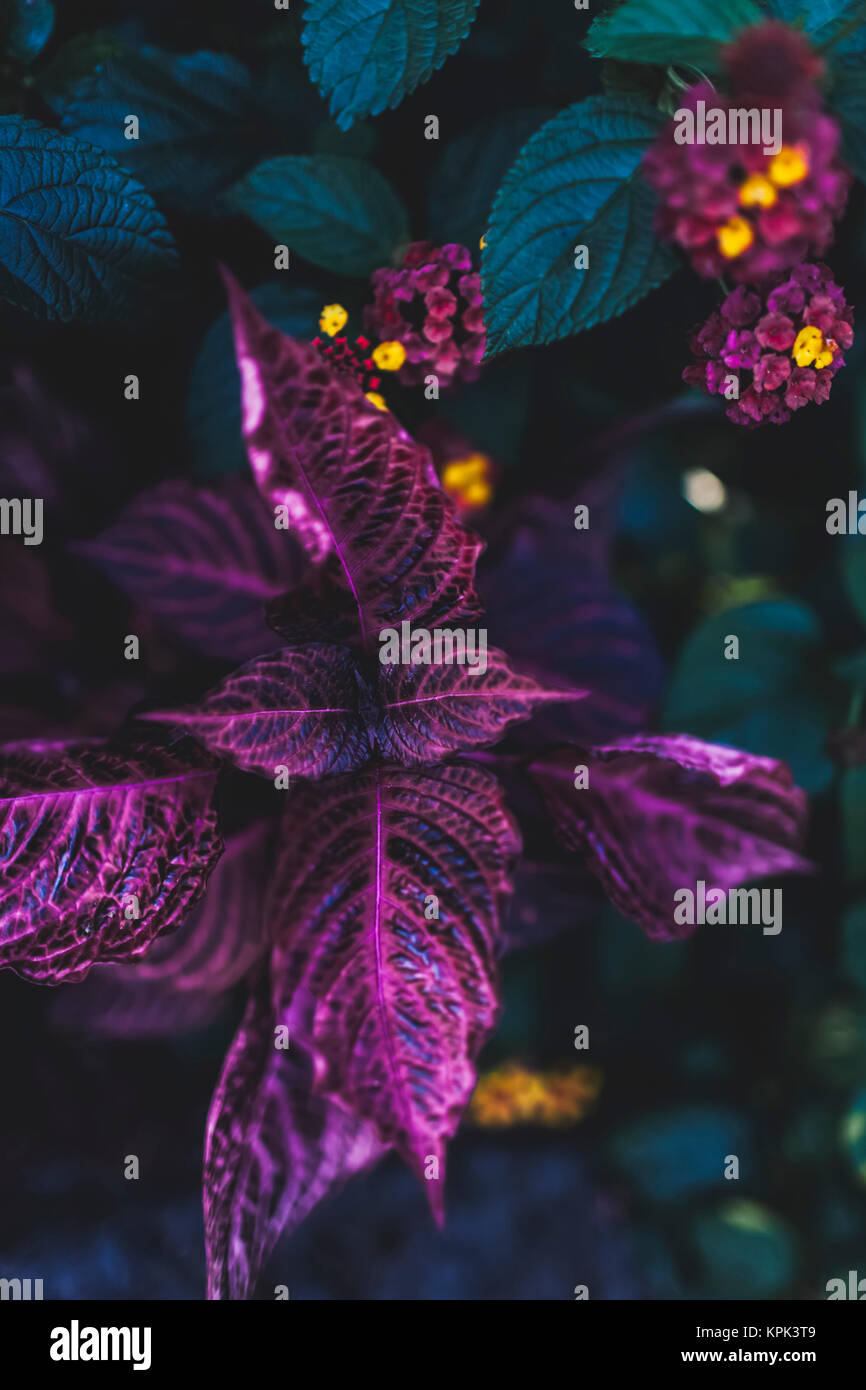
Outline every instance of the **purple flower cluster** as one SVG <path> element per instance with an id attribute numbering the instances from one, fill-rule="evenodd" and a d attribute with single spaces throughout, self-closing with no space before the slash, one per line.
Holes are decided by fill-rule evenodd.
<path id="1" fill-rule="evenodd" d="M 760 290 L 741 285 L 728 295 L 690 342 L 697 361 L 682 374 L 688 383 L 730 400 L 726 413 L 733 422 L 753 427 L 766 422 L 785 423 L 794 411 L 811 402 L 821 404 L 828 399 L 834 375 L 844 363 L 843 349 L 850 347 L 853 339 L 852 311 L 826 265 L 803 263 L 787 274 L 781 272 L 768 279 Z"/>
<path id="2" fill-rule="evenodd" d="M 436 374 L 442 387 L 460 380 L 473 380 L 478 376 L 486 342 L 482 311 L 481 275 L 473 271 L 470 252 L 458 243 L 436 247 L 427 241 L 409 244 L 401 268 L 380 268 L 371 276 L 375 302 L 364 310 L 364 330 L 375 340 L 401 342 L 407 357 L 399 372 L 399 380 L 406 385 L 420 385 L 428 374 Z"/>
<path id="3" fill-rule="evenodd" d="M 834 224 L 844 211 L 852 179 L 838 158 L 840 134 L 837 122 L 821 110 L 821 97 L 813 81 L 823 67 L 803 37 L 783 24 L 770 23 L 749 30 L 728 50 L 726 66 L 732 94 L 727 96 L 705 82 L 684 92 L 680 111 L 645 156 L 643 169 L 660 198 L 656 225 L 662 238 L 680 244 L 698 273 L 711 278 L 727 272 L 737 282 L 753 282 L 797 264 L 809 255 L 822 256 L 832 240 Z M 756 114 L 780 112 L 780 148 L 772 154 L 747 118 L 749 110 Z M 687 112 L 694 118 L 695 138 L 691 138 Z M 731 143 L 731 133 L 742 138 Z"/>
<path id="4" fill-rule="evenodd" d="M 838 157 L 840 134 L 837 122 L 823 111 L 817 83 L 824 64 L 801 33 L 772 21 L 746 30 L 725 52 L 726 92 L 717 92 L 708 81 L 685 92 L 681 108 L 644 158 L 643 169 L 659 195 L 658 234 L 684 247 L 696 272 L 709 278 L 727 274 L 738 286 L 693 336 L 691 346 L 697 360 L 682 373 L 684 381 L 729 401 L 727 416 L 737 424 L 783 423 L 808 402 L 824 403 L 853 338 L 853 313 L 827 267 L 805 259 L 822 255 L 832 240 L 835 221 L 843 214 L 853 179 Z"/>

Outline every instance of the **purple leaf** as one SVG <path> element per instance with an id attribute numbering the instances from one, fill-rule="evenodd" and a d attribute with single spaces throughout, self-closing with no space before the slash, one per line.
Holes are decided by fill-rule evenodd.
<path id="1" fill-rule="evenodd" d="M 211 759 L 193 749 L 183 759 L 162 749 L 144 746 L 121 752 L 96 743 L 34 744 L 31 750 L 0 750 L 0 966 L 10 966 L 24 978 L 47 984 L 82 979 L 95 962 L 126 960 L 141 954 L 157 933 L 178 926 L 201 893 L 222 851 L 214 804 L 216 770 Z"/>
<path id="2" fill-rule="evenodd" d="M 284 530 L 279 530 L 248 479 L 235 477 L 213 490 L 182 480 L 171 480 L 137 497 L 101 536 L 74 547 L 105 570 L 132 600 L 152 615 L 169 638 L 206 656 L 238 664 L 275 646 L 264 620 L 265 604 L 297 582 L 304 570 L 303 556 L 295 540 Z"/>
<path id="3" fill-rule="evenodd" d="M 205 696 L 199 706 L 188 711 L 150 712 L 143 718 L 182 726 L 211 751 L 229 759 L 238 767 L 274 779 L 277 766 L 287 766 L 289 774 L 316 779 L 357 768 L 367 761 L 370 750 L 369 737 L 359 715 L 359 687 L 352 655 L 344 648 L 312 643 L 302 647 L 285 648 L 257 658 L 229 676 Z"/>
<path id="4" fill-rule="evenodd" d="M 205 894 L 176 932 L 157 937 L 145 954 L 133 964 L 96 966 L 82 984 L 60 992 L 54 1017 L 60 1026 L 88 1029 L 108 1036 L 134 1037 L 176 1034 L 202 1026 L 218 1013 L 226 993 L 249 972 L 266 950 L 263 906 L 265 886 L 272 859 L 271 823 L 258 823 L 228 838 L 224 853 L 210 877 Z"/>
<path id="5" fill-rule="evenodd" d="M 580 699 L 586 692 L 545 689 L 529 677 L 513 672 L 504 653 L 492 648 L 486 652 L 486 670 L 458 664 L 398 665 L 382 667 L 379 690 L 382 711 L 375 734 L 382 754 L 407 766 L 438 762 L 451 754 L 500 741 L 510 724 L 529 718 L 537 707 L 556 701 Z"/>
<path id="6" fill-rule="evenodd" d="M 291 1015 L 286 1015 L 290 1048 L 278 1048 L 275 1027 L 284 1020 L 273 1012 L 263 980 L 252 994 L 244 1017 L 228 1054 L 209 1110 L 204 1165 L 204 1203 L 209 1299 L 246 1299 L 252 1292 L 262 1268 L 280 1236 L 294 1229 L 327 1193 L 356 1172 L 376 1161 L 384 1152 L 371 1126 L 354 1118 L 335 1103 L 311 1094 L 311 1067 L 299 1053 L 291 1033 Z"/>
<path id="7" fill-rule="evenodd" d="M 0 581 L 4 602 L 0 615 L 0 674 L 27 673 L 47 668 L 59 645 L 70 640 L 74 634 L 72 627 L 57 614 L 54 606 L 48 569 L 42 558 L 20 541 L 10 541 L 4 538 L 0 551 Z"/>
<path id="8" fill-rule="evenodd" d="M 505 647 L 510 657 L 544 684 L 573 684 L 589 690 L 585 701 L 546 710 L 533 726 L 533 741 L 593 743 L 633 733 L 648 725 L 660 692 L 661 662 L 654 640 L 642 616 L 617 590 L 610 576 L 607 553 L 609 500 L 600 482 L 586 486 L 580 498 L 590 506 L 590 529 L 574 530 L 572 505 L 536 497 L 521 504 L 510 546 L 499 563 L 481 568 L 478 586 L 487 607 L 486 621 L 493 638 Z"/>
<path id="9" fill-rule="evenodd" d="M 358 1118 L 372 1122 L 382 1143 L 395 1146 L 426 1182 L 433 1212 L 441 1218 L 445 1141 L 454 1133 L 475 1081 L 474 1060 L 499 1014 L 496 960 L 502 944 L 501 913 L 520 840 L 496 779 L 474 767 L 448 765 L 428 771 L 377 770 L 302 789 L 287 811 L 283 838 L 285 850 L 274 879 L 268 912 L 275 940 L 272 975 L 278 1008 L 286 1009 L 299 991 L 312 997 L 313 1015 L 305 1045 L 314 1057 L 318 1092 L 340 1102 Z"/>
<path id="10" fill-rule="evenodd" d="M 390 412 L 374 408 L 351 376 L 332 371 L 312 345 L 298 343 L 270 326 L 235 280 L 224 271 L 242 383 L 243 431 L 255 479 L 270 509 L 285 504 L 297 536 L 315 564 L 325 562 L 354 600 L 360 644 L 373 647 L 379 630 L 407 619 L 419 624 L 472 618 L 481 610 L 472 584 L 481 541 L 461 526 L 452 500 L 440 488 L 428 451 L 414 442 Z"/>
<path id="11" fill-rule="evenodd" d="M 811 871 L 812 865 L 798 854 L 804 839 L 807 802 L 785 764 L 683 735 L 644 736 L 589 750 L 573 746 L 538 760 L 530 769 L 543 792 L 561 839 L 569 848 L 582 852 L 616 908 L 642 925 L 650 937 L 664 940 L 689 935 L 689 928 L 674 923 L 675 891 L 694 888 L 698 881 L 726 891 L 762 876 Z M 588 766 L 588 786 L 575 788 L 575 768 Z"/>

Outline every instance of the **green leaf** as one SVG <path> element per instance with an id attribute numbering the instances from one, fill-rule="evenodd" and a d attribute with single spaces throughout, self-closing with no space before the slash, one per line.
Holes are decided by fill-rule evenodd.
<path id="1" fill-rule="evenodd" d="M 489 356 L 508 348 L 553 342 L 620 314 L 673 273 L 679 263 L 674 253 L 657 242 L 653 228 L 655 197 L 637 170 L 641 159 L 665 118 L 632 97 L 594 96 L 563 111 L 530 139 L 507 175 L 496 198 L 482 259 L 482 271 Z M 588 247 L 588 269 L 575 268 L 575 246 Z"/>
<path id="2" fill-rule="evenodd" d="M 720 46 L 730 40 L 740 29 L 762 22 L 764 16 L 754 0 L 727 0 L 723 6 L 715 0 L 626 0 L 623 4 L 604 13 L 594 20 L 585 39 L 586 47 L 593 56 L 662 65 L 679 63 L 704 68 L 716 68 Z"/>
<path id="3" fill-rule="evenodd" d="M 362 161 L 339 156 L 281 156 L 258 165 L 231 191 L 231 201 L 281 243 L 312 263 L 338 274 L 363 276 L 388 263 L 394 250 L 408 241 L 408 221 L 403 204 L 383 176 Z"/>
<path id="4" fill-rule="evenodd" d="M 429 79 L 468 34 L 480 0 L 309 0 L 304 17 L 303 43 L 310 74 L 324 96 L 329 97 L 332 115 L 344 129 L 360 116 L 373 115 L 397 106 L 404 96 Z"/>
<path id="5" fill-rule="evenodd" d="M 810 38 L 814 46 L 819 48 L 826 44 L 832 44 L 831 57 L 835 62 L 836 56 L 862 52 L 866 46 L 866 5 L 863 0 L 765 0 L 766 8 L 773 17 L 801 28 Z M 853 24 L 853 28 L 840 41 L 835 37 Z"/>
<path id="6" fill-rule="evenodd" d="M 55 69 L 39 84 L 42 96 L 56 114 L 64 130 L 108 151 L 163 202 L 189 210 L 211 210 L 218 195 L 242 176 L 267 147 L 268 124 L 258 104 L 258 92 L 246 67 L 227 55 L 205 51 L 178 55 L 148 46 L 109 55 L 81 73 L 74 61 L 68 70 Z M 139 122 L 138 139 L 127 139 L 127 115 L 134 114 Z"/>
<path id="7" fill-rule="evenodd" d="M 680 653 L 664 707 L 662 724 L 666 731 L 682 732 L 788 762 L 798 784 L 813 794 L 828 785 L 834 769 L 824 754 L 824 745 L 831 726 L 840 714 L 822 677 L 821 631 L 813 611 L 799 601 L 783 599 L 754 603 L 715 614 L 690 635 Z M 725 644 L 729 634 L 739 637 L 739 659 L 725 659 Z"/>
<path id="8" fill-rule="evenodd" d="M 613 1159 L 644 1198 L 659 1203 L 677 1201 L 724 1183 L 725 1156 L 731 1154 L 739 1155 L 742 1164 L 747 1163 L 750 1145 L 743 1120 L 734 1111 L 720 1107 L 690 1106 L 681 1109 L 655 1114 L 627 1125 L 614 1136 L 610 1146 Z"/>
<path id="9" fill-rule="evenodd" d="M 4 169 L 0 192 L 0 298 L 39 317 L 67 321 L 80 318 L 93 321 L 116 318 L 141 303 L 177 263 L 174 245 L 165 223 L 149 194 L 103 151 L 29 120 L 9 115 L 0 119 L 0 160 Z"/>
<path id="10" fill-rule="evenodd" d="M 718 1212 L 699 1215 L 692 1228 L 692 1237 L 704 1274 L 700 1297 L 722 1299 L 755 1299 L 779 1297 L 794 1280 L 797 1264 L 797 1251 L 792 1232 L 787 1225 L 765 1207 L 751 1201 L 740 1200 L 726 1203 Z"/>

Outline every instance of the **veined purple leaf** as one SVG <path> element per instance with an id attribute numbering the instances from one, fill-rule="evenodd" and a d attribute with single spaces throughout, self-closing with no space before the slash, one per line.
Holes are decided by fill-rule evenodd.
<path id="1" fill-rule="evenodd" d="M 292 1231 L 327 1193 L 356 1172 L 376 1161 L 384 1152 L 371 1125 L 354 1118 L 334 1102 L 312 1094 L 312 1069 L 292 1038 L 292 1017 L 274 1014 L 264 979 L 252 992 L 244 1018 L 228 1054 L 209 1110 L 204 1165 L 204 1203 L 209 1299 L 245 1299 L 253 1292 L 258 1276 L 281 1234 Z M 276 1027 L 283 1022 L 289 1029 L 289 1048 L 277 1047 Z"/>
<path id="2" fill-rule="evenodd" d="M 551 708 L 540 715 L 533 728 L 533 741 L 593 743 L 630 734 L 648 726 L 659 696 L 662 668 L 657 646 L 642 616 L 613 584 L 607 554 L 611 485 L 593 479 L 580 494 L 590 509 L 590 529 L 574 530 L 572 504 L 537 497 L 522 504 L 508 550 L 496 564 L 480 567 L 479 588 L 486 605 L 486 621 L 493 638 L 505 647 L 510 657 L 544 684 L 569 683 L 588 689 L 588 697 L 579 703 Z"/>
<path id="3" fill-rule="evenodd" d="M 34 744 L 31 750 L 0 750 L 0 966 L 10 966 L 22 977 L 42 983 L 81 980 L 95 962 L 126 960 L 141 954 L 157 933 L 178 926 L 203 891 L 210 872 L 222 852 L 214 802 L 216 769 L 212 760 L 192 747 L 184 758 L 145 744 L 123 752 L 99 743 Z"/>
<path id="4" fill-rule="evenodd" d="M 445 1141 L 453 1134 L 475 1083 L 474 1060 L 499 1014 L 496 960 L 502 945 L 501 912 L 520 841 L 497 780 L 474 766 L 448 765 L 424 771 L 377 769 L 301 790 L 286 812 L 283 857 L 276 872 L 267 910 L 275 941 L 271 975 L 277 1008 L 285 1009 L 298 993 L 312 997 L 314 1014 L 305 1043 L 315 1059 L 317 1091 L 340 1102 L 357 1117 L 372 1122 L 382 1143 L 396 1146 L 414 1170 L 424 1177 L 433 1212 L 441 1218 Z"/>
<path id="5" fill-rule="evenodd" d="M 383 755 L 407 765 L 436 763 L 453 753 L 500 741 L 510 724 L 530 717 L 535 709 L 550 702 L 579 699 L 587 692 L 545 689 L 535 681 L 512 670 L 504 653 L 493 648 L 485 652 L 486 669 L 459 664 L 395 665 L 382 667 L 378 692 L 382 707 L 375 736 Z"/>
<path id="6" fill-rule="evenodd" d="M 134 499 L 118 519 L 99 537 L 74 547 L 102 568 L 132 600 L 152 615 L 163 631 L 178 644 L 190 646 L 205 656 L 239 664 L 274 647 L 263 616 L 266 603 L 298 581 L 304 569 L 303 553 L 287 530 L 278 529 L 248 478 L 232 478 L 217 488 L 205 488 L 181 479 L 168 481 Z"/>
<path id="7" fill-rule="evenodd" d="M 258 658 L 227 677 L 190 710 L 148 712 L 146 719 L 182 726 L 212 752 L 228 758 L 238 767 L 273 779 L 278 766 L 285 766 L 290 774 L 314 779 L 355 769 L 367 761 L 370 750 L 369 736 L 359 714 L 359 686 L 353 658 L 348 649 L 322 644 L 311 644 L 301 647 L 284 648 Z"/>
<path id="8" fill-rule="evenodd" d="M 413 441 L 390 413 L 373 407 L 352 377 L 332 371 L 313 346 L 296 342 L 269 325 L 237 282 L 224 271 L 242 383 L 243 432 L 255 479 L 269 507 L 286 505 L 296 534 L 314 563 L 328 560 L 355 603 L 360 644 L 373 646 L 381 629 L 408 620 L 423 625 L 472 618 L 480 611 L 472 580 L 482 542 L 461 526 L 453 503 L 440 487 L 428 452 Z"/>
<path id="9" fill-rule="evenodd" d="M 689 934 L 690 928 L 675 924 L 675 891 L 694 888 L 698 881 L 725 891 L 764 876 L 811 871 L 813 866 L 799 854 L 804 839 L 807 801 L 785 764 L 683 735 L 644 736 L 589 750 L 573 746 L 540 759 L 530 769 L 543 792 L 561 839 L 570 848 L 581 852 L 616 907 L 644 927 L 650 937 L 667 940 Z M 588 785 L 575 787 L 577 767 L 588 767 Z"/>
<path id="10" fill-rule="evenodd" d="M 263 905 L 265 888 L 273 851 L 272 823 L 262 821 L 227 838 L 225 851 L 210 877 L 205 894 L 177 931 L 157 937 L 145 954 L 133 964 L 94 966 L 86 980 L 67 990 L 60 991 L 53 1017 L 61 1027 L 82 1028 L 115 1037 L 157 1036 L 180 1033 L 202 1026 L 218 1013 L 226 993 L 250 971 L 266 950 Z"/>

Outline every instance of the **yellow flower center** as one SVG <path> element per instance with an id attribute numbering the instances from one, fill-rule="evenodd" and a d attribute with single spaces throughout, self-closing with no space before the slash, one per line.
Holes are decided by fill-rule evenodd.
<path id="1" fill-rule="evenodd" d="M 798 334 L 792 349 L 792 356 L 799 367 L 813 366 L 818 369 L 828 366 L 833 362 L 837 346 L 833 340 L 825 339 L 818 327 L 806 325 Z"/>
<path id="2" fill-rule="evenodd" d="M 767 169 L 767 175 L 770 181 L 778 187 L 788 187 L 803 181 L 809 175 L 810 169 L 807 150 L 802 146 L 783 146 L 775 156 L 771 159 Z"/>
<path id="3" fill-rule="evenodd" d="M 379 392 L 365 392 L 365 398 L 377 408 L 382 411 L 387 411 L 388 408 L 383 397 Z"/>
<path id="4" fill-rule="evenodd" d="M 733 259 L 742 254 L 754 242 L 754 232 L 750 223 L 744 217 L 734 216 L 726 223 L 719 226 L 716 230 L 717 242 L 722 255 L 728 259 Z"/>
<path id="5" fill-rule="evenodd" d="M 378 369 L 384 371 L 398 371 L 403 365 L 406 359 L 406 352 L 402 343 L 398 341 L 387 341 L 379 344 L 372 353 L 373 360 Z"/>
<path id="6" fill-rule="evenodd" d="M 333 338 L 346 324 L 348 320 L 348 313 L 342 305 L 338 304 L 324 306 L 319 319 L 319 326 L 322 332 Z"/>
<path id="7" fill-rule="evenodd" d="M 739 191 L 739 201 L 742 206 L 747 207 L 751 206 L 770 207 L 778 200 L 778 193 L 770 180 L 758 173 L 752 173 L 742 184 Z"/>

